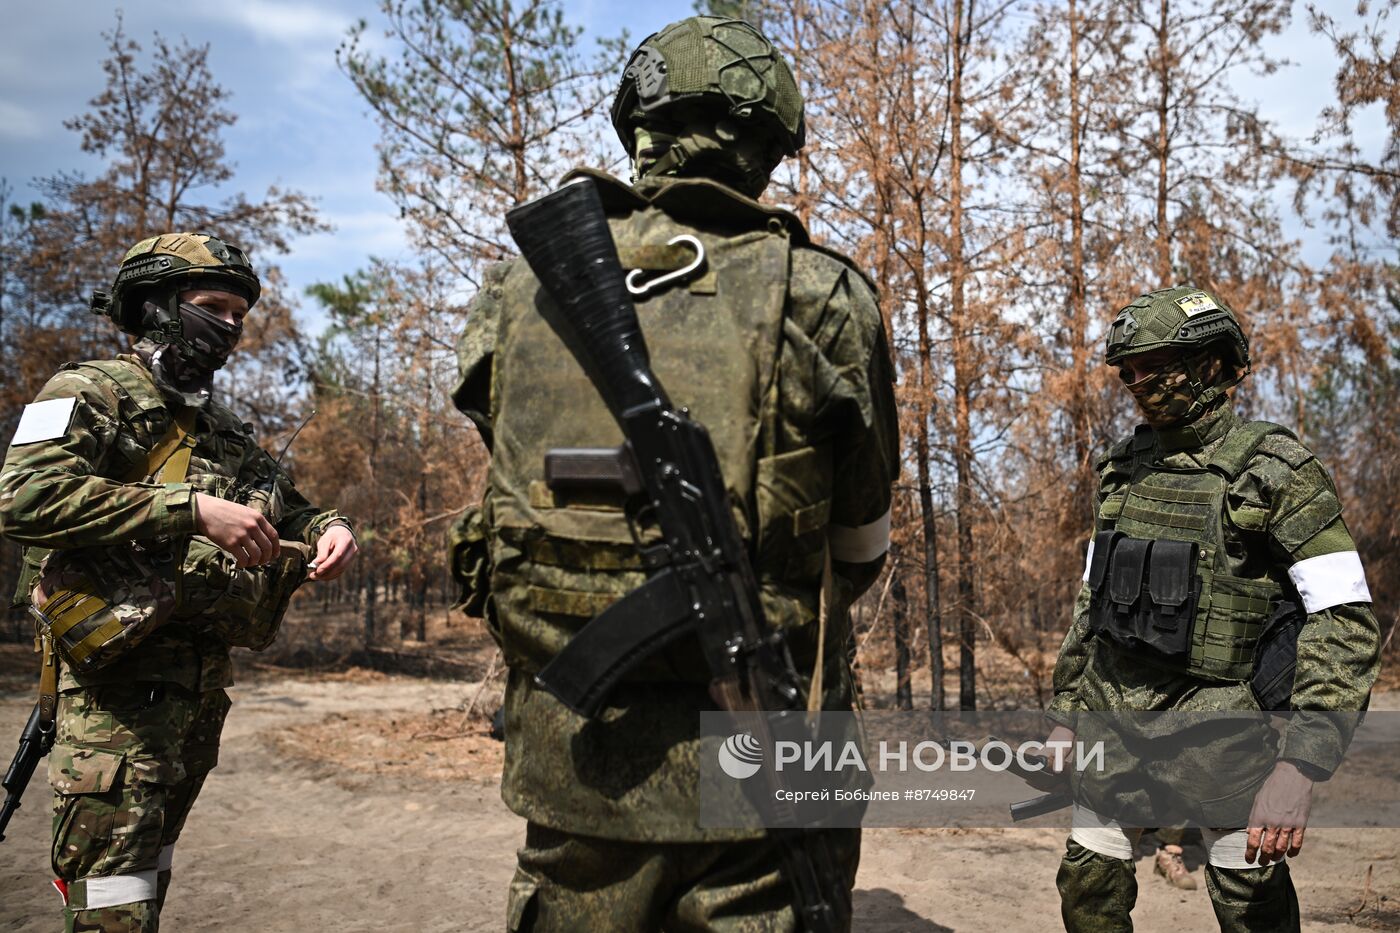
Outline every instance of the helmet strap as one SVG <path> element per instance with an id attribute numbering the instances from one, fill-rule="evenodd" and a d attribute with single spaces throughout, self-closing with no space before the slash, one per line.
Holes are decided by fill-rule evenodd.
<path id="1" fill-rule="evenodd" d="M 178 307 L 178 292 L 173 289 L 167 289 L 165 294 L 155 296 L 158 300 L 147 299 L 143 305 L 139 329 L 142 337 L 160 345 L 176 344 L 181 338 L 182 330 Z"/>
<path id="2" fill-rule="evenodd" d="M 1185 355 L 1183 362 L 1193 400 L 1183 420 L 1187 423 L 1194 421 L 1215 405 L 1217 401 L 1225 397 L 1228 389 L 1239 382 L 1239 378 L 1213 382 L 1209 385 L 1205 384 L 1206 375 L 1199 364 L 1208 357 L 1209 350 Z M 1220 365 L 1225 365 L 1223 358 Z"/>

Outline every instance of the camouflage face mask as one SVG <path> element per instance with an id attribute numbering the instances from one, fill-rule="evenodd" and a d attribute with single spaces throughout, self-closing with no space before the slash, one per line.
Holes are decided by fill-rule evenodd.
<path id="1" fill-rule="evenodd" d="M 1143 414 L 1145 421 L 1154 428 L 1165 428 L 1201 414 L 1199 403 L 1206 390 L 1219 383 L 1224 362 L 1214 352 L 1205 352 L 1188 357 L 1182 357 L 1165 364 L 1157 372 L 1125 385 L 1134 398 Z"/>
<path id="2" fill-rule="evenodd" d="M 712 178 L 756 199 L 767 186 L 773 170 L 781 157 L 766 140 L 743 134 L 727 119 L 713 123 L 695 122 L 669 127 L 638 125 L 635 131 L 634 181 L 647 177 L 668 175 Z"/>

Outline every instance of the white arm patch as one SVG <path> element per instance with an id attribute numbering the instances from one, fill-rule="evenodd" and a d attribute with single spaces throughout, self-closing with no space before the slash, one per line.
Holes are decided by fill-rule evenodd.
<path id="1" fill-rule="evenodd" d="M 848 563 L 865 563 L 876 559 L 887 553 L 890 542 L 891 514 L 888 510 L 884 515 L 872 522 L 858 527 L 853 527 L 831 524 L 828 528 L 828 537 L 832 559 Z"/>
<path id="2" fill-rule="evenodd" d="M 1312 613 L 1348 603 L 1372 602 L 1363 567 L 1356 551 L 1345 551 L 1322 555 L 1297 562 L 1287 572 L 1301 596 L 1306 612 Z"/>
<path id="3" fill-rule="evenodd" d="M 1085 563 L 1085 566 L 1082 578 L 1082 582 L 1088 583 L 1090 575 L 1090 570 L 1093 558 L 1095 542 L 1092 538 L 1089 542 Z"/>
<path id="4" fill-rule="evenodd" d="M 11 444 L 16 446 L 50 440 L 65 436 L 68 432 L 77 401 L 75 397 L 46 400 L 32 403 L 25 407 Z"/>

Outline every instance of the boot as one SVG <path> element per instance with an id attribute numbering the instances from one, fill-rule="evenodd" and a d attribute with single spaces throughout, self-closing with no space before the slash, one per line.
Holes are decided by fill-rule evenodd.
<path id="1" fill-rule="evenodd" d="M 1195 890 L 1198 884 L 1185 865 L 1182 856 L 1182 847 L 1178 845 L 1165 845 L 1158 849 L 1155 857 L 1154 872 L 1165 879 L 1168 883 L 1181 890 Z"/>

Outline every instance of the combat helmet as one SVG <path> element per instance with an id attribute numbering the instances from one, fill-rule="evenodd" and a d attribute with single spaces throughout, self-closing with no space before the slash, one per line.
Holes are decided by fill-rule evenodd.
<path id="1" fill-rule="evenodd" d="M 155 338 L 179 336 L 177 305 L 179 292 L 190 289 L 204 288 L 228 291 L 244 296 L 251 307 L 260 297 L 260 282 L 243 250 L 209 234 L 182 232 L 150 237 L 139 242 L 126 253 L 110 292 L 98 290 L 93 293 L 91 305 L 92 312 L 108 316 L 124 331 L 130 334 Z M 147 302 L 155 303 L 162 312 L 152 321 L 145 307 Z"/>
<path id="2" fill-rule="evenodd" d="M 1181 420 L 1190 421 L 1209 408 L 1249 372 L 1250 360 L 1248 342 L 1234 313 L 1225 302 L 1208 291 L 1187 284 L 1144 294 L 1122 309 L 1110 326 L 1104 359 L 1109 366 L 1118 365 L 1127 357 L 1173 347 L 1181 353 L 1187 407 L 1179 413 Z M 1208 350 L 1219 354 L 1226 367 L 1217 377 L 1207 375 L 1211 363 L 1202 361 L 1201 354 Z"/>
<path id="3" fill-rule="evenodd" d="M 784 156 L 792 156 L 806 143 L 803 99 L 789 66 L 776 48 L 755 26 L 741 20 L 710 16 L 693 16 L 672 24 L 646 38 L 630 57 L 611 109 L 611 120 L 630 159 L 637 156 L 637 128 L 690 113 L 716 114 L 728 124 L 723 132 L 734 134 L 735 139 L 760 138 L 776 151 L 770 170 Z"/>
<path id="4" fill-rule="evenodd" d="M 1185 353 L 1219 343 L 1227 361 L 1236 365 L 1241 375 L 1248 370 L 1250 363 L 1248 342 L 1234 313 L 1225 302 L 1209 291 L 1188 285 L 1181 285 L 1144 294 L 1122 309 L 1111 325 L 1106 345 L 1105 360 L 1108 365 L 1115 365 L 1125 357 L 1173 346 Z"/>

